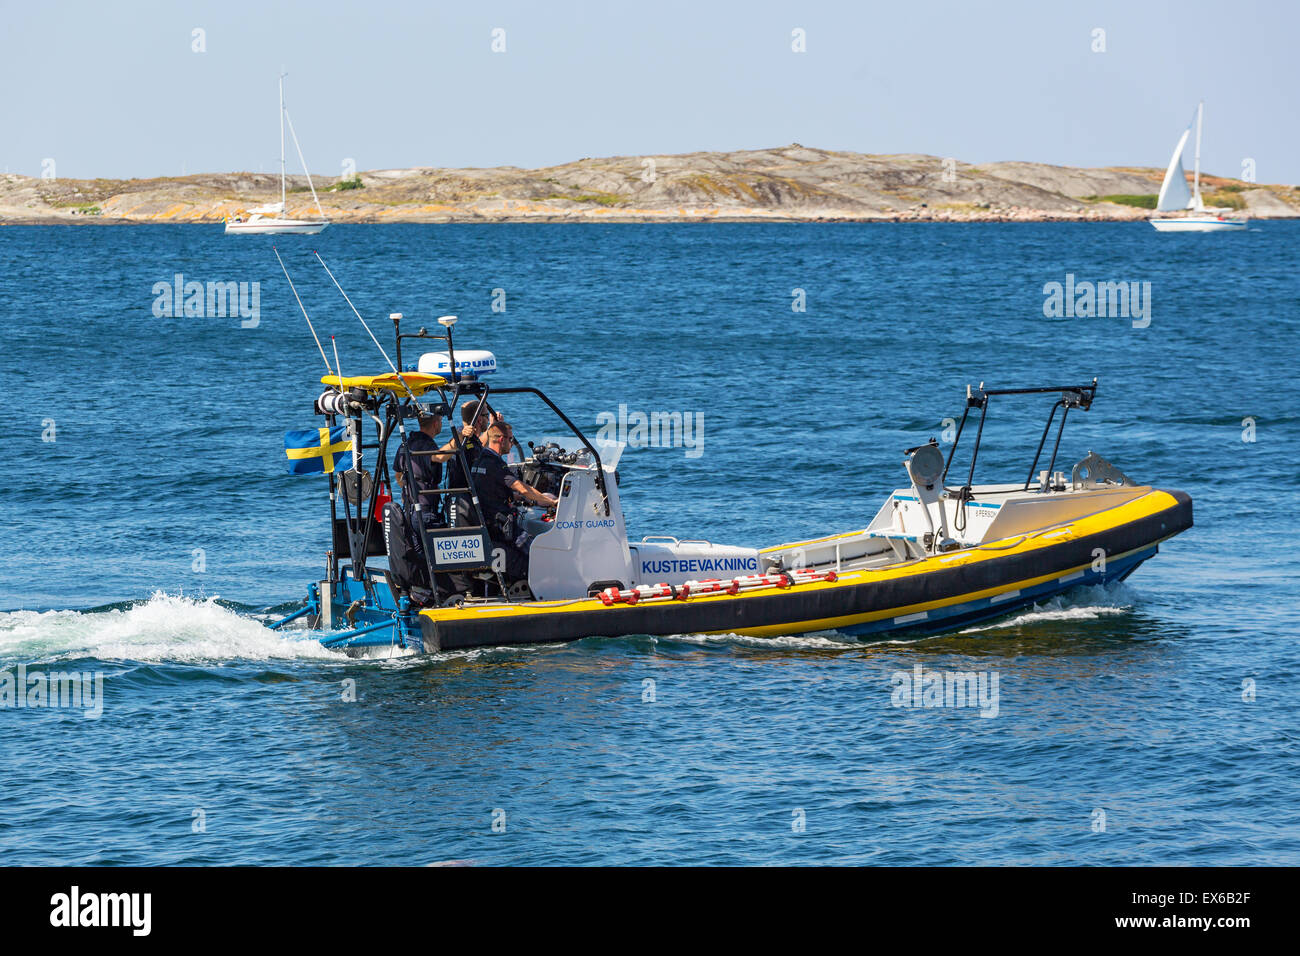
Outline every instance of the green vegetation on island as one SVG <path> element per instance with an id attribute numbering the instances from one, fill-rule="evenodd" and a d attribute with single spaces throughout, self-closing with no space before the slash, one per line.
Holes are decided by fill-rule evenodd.
<path id="1" fill-rule="evenodd" d="M 1154 194 L 1137 195 L 1133 194 L 1113 194 L 1101 196 L 1087 196 L 1082 198 L 1090 202 L 1106 202 L 1146 209 L 1155 209 L 1158 197 Z"/>

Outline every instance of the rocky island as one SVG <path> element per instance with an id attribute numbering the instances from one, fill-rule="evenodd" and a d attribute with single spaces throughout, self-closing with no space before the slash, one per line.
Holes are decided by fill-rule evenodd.
<path id="1" fill-rule="evenodd" d="M 332 222 L 600 221 L 1123 221 L 1150 216 L 1164 170 L 1139 167 L 1077 168 L 1022 162 L 967 163 L 928 155 L 878 155 L 816 149 L 796 144 L 775 149 L 587 159 L 540 169 L 509 167 L 452 169 L 428 167 L 370 170 L 346 178 L 312 177 L 326 217 Z M 278 174 L 217 173 L 146 179 L 55 179 L 6 174 L 0 179 L 0 224 L 185 222 L 218 223 L 249 208 L 279 199 Z M 1202 174 L 1206 204 L 1230 208 L 1255 218 L 1300 218 L 1300 186 L 1258 184 Z M 289 216 L 315 214 L 306 176 L 290 177 Z"/>

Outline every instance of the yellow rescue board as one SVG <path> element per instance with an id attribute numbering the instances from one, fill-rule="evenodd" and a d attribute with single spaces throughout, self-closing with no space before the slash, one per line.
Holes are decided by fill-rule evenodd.
<path id="1" fill-rule="evenodd" d="M 447 380 L 443 376 L 414 372 L 405 372 L 400 377 L 392 372 L 379 375 L 367 376 L 349 376 L 342 379 L 342 389 L 362 388 L 371 392 L 388 391 L 405 395 L 409 389 L 411 394 L 418 396 L 432 389 L 448 385 Z M 334 388 L 340 388 L 338 375 L 328 375 L 321 378 L 321 383 Z"/>

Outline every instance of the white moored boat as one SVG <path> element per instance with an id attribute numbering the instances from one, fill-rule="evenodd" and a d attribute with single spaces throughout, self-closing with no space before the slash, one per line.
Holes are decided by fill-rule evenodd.
<path id="1" fill-rule="evenodd" d="M 284 204 L 279 202 L 257 207 L 249 211 L 250 218 L 246 219 L 238 218 L 226 221 L 225 233 L 262 234 L 303 234 L 310 235 L 319 233 L 329 224 L 325 221 L 301 220 L 284 217 Z"/>
<path id="2" fill-rule="evenodd" d="M 247 219 L 239 216 L 225 221 L 225 233 L 230 234 L 318 234 L 329 224 L 325 219 L 299 144 L 284 105 L 283 82 L 285 74 L 281 74 L 279 86 L 280 94 L 280 161 L 281 199 L 277 202 L 262 205 L 249 210 Z M 320 219 L 314 220 L 289 218 L 285 216 L 286 208 L 285 142 L 284 136 L 286 121 L 298 153 Z"/>
<path id="3" fill-rule="evenodd" d="M 1203 112 L 1203 102 L 1198 105 L 1196 119 L 1180 137 L 1163 180 L 1156 207 L 1158 213 L 1175 213 L 1175 215 L 1153 217 L 1148 221 L 1160 232 L 1212 232 L 1245 230 L 1248 222 L 1247 217 L 1232 217 L 1221 214 L 1230 210 L 1206 209 L 1200 190 L 1200 152 Z M 1182 159 L 1193 125 L 1196 129 L 1193 188 L 1189 191 Z"/>

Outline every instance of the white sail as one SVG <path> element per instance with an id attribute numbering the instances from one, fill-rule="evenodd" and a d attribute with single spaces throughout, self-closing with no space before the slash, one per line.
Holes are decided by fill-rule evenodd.
<path id="1" fill-rule="evenodd" d="M 285 209 L 285 203 L 277 201 L 259 206 L 249 210 L 249 213 L 265 215 L 278 215 L 283 213 Z"/>
<path id="2" fill-rule="evenodd" d="M 1182 155 L 1191 131 L 1190 124 L 1179 139 L 1161 186 L 1156 209 L 1160 211 L 1175 211 L 1189 208 L 1192 202 L 1192 195 L 1187 185 L 1185 171 L 1182 164 Z"/>
<path id="3" fill-rule="evenodd" d="M 1200 188 L 1201 144 L 1204 107 L 1203 101 L 1198 106 L 1194 121 L 1181 135 L 1163 180 L 1156 207 L 1160 213 L 1182 212 L 1184 215 L 1156 215 L 1148 220 L 1158 232 L 1217 232 L 1246 230 L 1249 218 L 1224 215 L 1227 210 L 1206 210 Z M 1183 164 L 1183 153 L 1188 144 L 1193 124 L 1196 129 L 1195 156 L 1193 185 L 1189 188 Z"/>

